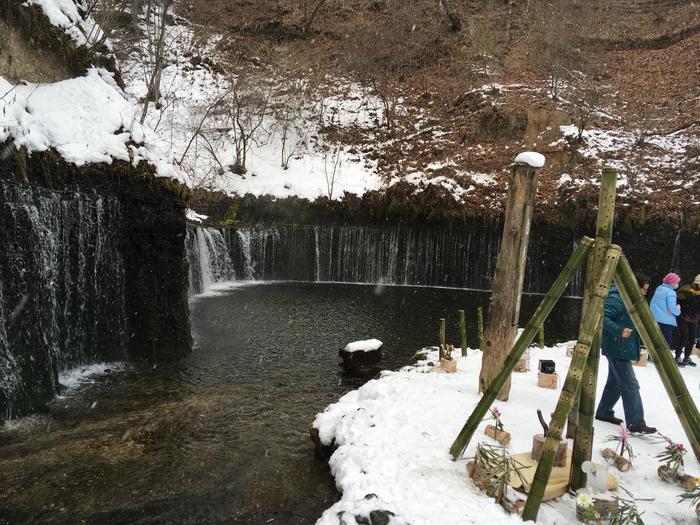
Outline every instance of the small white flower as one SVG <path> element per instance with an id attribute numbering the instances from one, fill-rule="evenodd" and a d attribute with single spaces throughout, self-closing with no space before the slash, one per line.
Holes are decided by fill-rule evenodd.
<path id="1" fill-rule="evenodd" d="M 578 507 L 587 508 L 589 507 L 594 503 L 590 494 L 584 492 L 584 493 L 579 494 L 576 499 L 576 503 Z"/>

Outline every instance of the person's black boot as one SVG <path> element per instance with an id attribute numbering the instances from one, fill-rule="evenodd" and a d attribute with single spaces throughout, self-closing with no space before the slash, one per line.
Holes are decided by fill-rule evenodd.
<path id="1" fill-rule="evenodd" d="M 685 362 L 680 358 L 677 358 L 676 361 L 677 365 L 681 368 L 686 366 Z"/>
<path id="2" fill-rule="evenodd" d="M 686 366 L 696 367 L 697 366 L 695 362 L 689 357 L 686 357 L 683 361 L 683 365 Z"/>
<path id="3" fill-rule="evenodd" d="M 657 428 L 651 427 L 644 425 L 630 425 L 628 428 L 629 431 L 633 433 L 648 434 L 652 434 L 657 432 Z"/>
<path id="4" fill-rule="evenodd" d="M 595 419 L 597 420 L 606 422 L 611 423 L 615 425 L 620 425 L 623 421 L 623 420 L 613 416 L 608 417 L 606 416 L 597 416 L 596 414 Z"/>

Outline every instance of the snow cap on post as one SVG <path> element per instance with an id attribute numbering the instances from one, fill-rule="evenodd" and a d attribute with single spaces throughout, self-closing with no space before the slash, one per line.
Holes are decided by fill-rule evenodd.
<path id="1" fill-rule="evenodd" d="M 535 152 L 522 152 L 515 157 L 514 163 L 528 165 L 534 168 L 539 168 L 543 167 L 545 162 L 545 158 L 542 154 Z"/>

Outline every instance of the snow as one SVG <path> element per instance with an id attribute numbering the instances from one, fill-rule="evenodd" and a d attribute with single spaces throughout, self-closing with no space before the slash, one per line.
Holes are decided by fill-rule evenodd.
<path id="1" fill-rule="evenodd" d="M 345 346 L 344 350 L 347 352 L 358 352 L 360 351 L 365 352 L 378 350 L 383 344 L 380 340 L 376 339 L 370 339 L 368 340 L 363 340 L 350 343 Z"/>
<path id="2" fill-rule="evenodd" d="M 23 4 L 26 6 L 36 6 L 40 8 L 49 20 L 51 24 L 63 29 L 71 38 L 77 46 L 93 45 L 103 39 L 104 35 L 102 30 L 91 16 L 84 16 L 80 12 L 87 13 L 88 9 L 83 0 L 28 0 Z"/>
<path id="3" fill-rule="evenodd" d="M 545 158 L 542 154 L 535 152 L 522 152 L 516 156 L 514 162 L 517 164 L 525 164 L 535 168 L 539 168 L 543 167 L 545 162 Z"/>
<path id="4" fill-rule="evenodd" d="M 458 373 L 430 373 L 426 362 L 394 372 L 383 372 L 381 377 L 345 395 L 317 416 L 314 422 L 323 443 L 337 447 L 329 461 L 338 488 L 342 493 L 341 499 L 323 513 L 316 525 L 338 525 L 340 512 L 366 515 L 371 505 L 364 496 L 375 493 L 374 508 L 381 508 L 396 513 L 396 523 L 455 525 L 488 523 L 492 525 L 521 522 L 480 492 L 467 476 L 465 460 L 451 461 L 448 449 L 480 397 L 476 388 L 482 354 L 472 349 L 466 359 L 456 354 Z M 554 359 L 562 383 L 571 361 L 565 353 L 569 342 L 543 349 L 531 348 L 531 372 L 513 374 L 510 401 L 493 403 L 500 410 L 505 427 L 513 436 L 508 450 L 512 453 L 530 451 L 533 435 L 542 432 L 535 413 L 539 407 L 546 415 L 553 411 L 561 391 L 537 388 L 537 360 Z M 633 470 L 617 474 L 622 487 L 633 492 L 646 524 L 695 523 L 693 508 L 677 502 L 682 489 L 659 480 L 656 471 L 659 464 L 655 457 L 663 448 L 655 437 L 634 435 L 631 442 L 636 455 Z M 645 367 L 635 367 L 643 398 L 647 424 L 657 427 L 674 441 L 688 443 L 654 366 Z M 550 525 L 576 522 L 574 498 L 567 495 L 542 505 L 537 522 Z M 601 450 L 609 445 L 603 441 L 618 430 L 614 425 L 596 421 L 593 460 L 602 463 Z M 681 371 L 696 403 L 700 403 L 698 387 L 700 369 L 687 367 Z M 465 453 L 465 458 L 473 455 L 477 442 L 491 440 L 483 434 L 484 421 Z M 598 379 L 598 397 L 607 377 L 607 360 L 602 357 Z M 686 472 L 700 475 L 699 463 L 689 454 L 686 458 Z M 429 361 L 437 362 L 437 351 L 429 354 Z M 623 416 L 622 405 L 618 403 L 616 415 Z"/>
<path id="5" fill-rule="evenodd" d="M 191 209 L 186 209 L 186 219 L 191 222 L 193 222 L 200 223 L 208 218 L 208 216 L 203 214 L 200 214 L 195 211 Z"/>
<path id="6" fill-rule="evenodd" d="M 111 163 L 113 159 L 129 161 L 135 166 L 142 160 L 156 167 L 156 176 L 172 178 L 184 183 L 188 182 L 186 175 L 173 165 L 170 151 L 153 132 L 138 122 L 138 108 L 135 103 L 127 99 L 115 82 L 111 73 L 102 68 L 89 69 L 85 76 L 48 84 L 25 83 L 13 85 L 0 76 L 0 144 L 12 139 L 16 148 L 26 147 L 29 152 L 41 152 L 53 148 L 67 161 L 81 167 L 88 163 Z"/>

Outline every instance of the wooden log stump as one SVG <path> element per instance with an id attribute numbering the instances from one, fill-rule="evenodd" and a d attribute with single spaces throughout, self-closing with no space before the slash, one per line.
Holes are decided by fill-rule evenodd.
<path id="1" fill-rule="evenodd" d="M 697 477 L 673 471 L 673 469 L 667 465 L 661 465 L 657 470 L 658 476 L 664 481 L 681 486 L 685 489 L 690 490 L 698 485 Z"/>
<path id="2" fill-rule="evenodd" d="M 485 434 L 490 437 L 501 443 L 502 445 L 506 446 L 510 443 L 511 439 L 511 434 L 505 431 L 499 430 L 493 425 L 487 425 L 485 428 Z"/>
<path id="3" fill-rule="evenodd" d="M 620 472 L 625 472 L 631 469 L 632 465 L 631 461 L 629 459 L 625 458 L 618 454 L 612 449 L 606 447 L 601 453 L 602 457 L 612 462 L 612 463 Z"/>
<path id="4" fill-rule="evenodd" d="M 538 387 L 550 389 L 557 389 L 559 386 L 559 376 L 557 373 L 551 374 L 546 373 L 538 372 Z"/>
<path id="5" fill-rule="evenodd" d="M 533 436 L 531 456 L 535 461 L 539 461 L 541 456 L 546 438 L 544 434 L 537 434 Z M 561 441 L 559 445 L 555 458 L 554 465 L 557 467 L 562 467 L 566 465 L 567 461 L 567 457 L 568 443 L 565 441 Z"/>
<path id="6" fill-rule="evenodd" d="M 518 361 L 514 368 L 514 372 L 524 373 L 530 371 L 530 367 L 531 359 L 530 350 L 526 350 L 522 357 Z"/>
<path id="7" fill-rule="evenodd" d="M 571 346 L 567 346 L 566 353 L 567 357 L 573 357 L 575 349 L 575 345 Z"/>
<path id="8" fill-rule="evenodd" d="M 619 505 L 617 498 L 611 499 L 605 499 L 593 498 L 593 507 L 599 518 L 591 518 L 586 515 L 585 509 L 577 505 L 576 510 L 576 516 L 578 520 L 583 523 L 596 524 L 596 525 L 606 523 L 618 509 Z"/>
<path id="9" fill-rule="evenodd" d="M 447 373 L 453 373 L 457 372 L 457 361 L 452 359 L 446 359 L 444 358 L 440 360 L 440 369 Z"/>
<path id="10" fill-rule="evenodd" d="M 472 478 L 479 489 L 490 496 L 494 496 L 496 491 L 494 486 L 486 472 L 474 461 L 469 461 L 466 466 L 468 474 Z"/>

